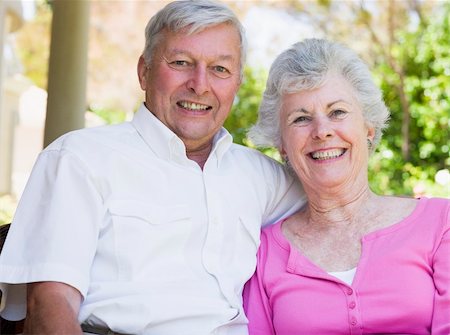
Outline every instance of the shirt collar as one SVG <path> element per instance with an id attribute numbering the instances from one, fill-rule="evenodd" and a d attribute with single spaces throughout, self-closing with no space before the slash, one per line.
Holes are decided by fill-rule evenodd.
<path id="1" fill-rule="evenodd" d="M 226 129 L 222 127 L 218 133 L 214 136 L 213 143 L 213 148 L 210 155 L 215 155 L 217 159 L 217 163 L 219 164 L 222 158 L 226 152 L 227 152 L 231 145 L 233 141 L 233 139 L 231 135 Z"/>
<path id="2" fill-rule="evenodd" d="M 182 160 L 186 161 L 187 159 L 185 146 L 181 139 L 161 122 L 154 114 L 149 111 L 143 102 L 135 114 L 131 122 L 139 134 L 155 154 L 160 157 L 167 160 L 174 160 L 178 161 Z M 219 163 L 223 156 L 229 148 L 232 143 L 232 137 L 228 131 L 222 127 L 218 133 L 214 136 L 213 143 L 213 148 L 211 152 L 210 157 L 214 155 Z"/>

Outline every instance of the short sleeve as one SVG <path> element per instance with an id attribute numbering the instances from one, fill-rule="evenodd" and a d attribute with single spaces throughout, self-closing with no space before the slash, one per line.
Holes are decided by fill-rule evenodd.
<path id="1" fill-rule="evenodd" d="M 437 335 L 446 335 L 450 334 L 450 202 L 448 202 L 444 216 L 444 232 L 441 240 L 435 253 L 433 261 L 433 277 L 436 290 L 435 293 L 433 318 L 432 323 L 432 334 Z"/>
<path id="2" fill-rule="evenodd" d="M 43 281 L 56 281 L 65 283 L 74 287 L 80 291 L 83 296 L 88 290 L 90 269 L 95 253 L 100 224 L 105 212 L 102 199 L 85 164 L 72 153 L 62 149 L 44 151 L 38 158 L 19 204 L 0 257 L 0 282 L 8 284 L 18 284 Z M 9 291 L 7 300 L 14 300 Z"/>
<path id="3" fill-rule="evenodd" d="M 267 189 L 272 193 L 265 213 L 263 219 L 263 225 L 272 224 L 291 215 L 304 206 L 307 201 L 307 197 L 299 180 L 291 176 L 285 168 L 280 163 L 273 163 L 274 172 L 272 178 L 266 178 Z"/>

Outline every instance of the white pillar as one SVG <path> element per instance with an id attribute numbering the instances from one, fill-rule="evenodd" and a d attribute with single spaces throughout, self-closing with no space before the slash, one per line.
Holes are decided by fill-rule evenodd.
<path id="1" fill-rule="evenodd" d="M 9 194 L 11 191 L 11 178 L 13 155 L 13 146 L 15 119 L 18 110 L 9 104 L 6 98 L 5 89 L 7 82 L 7 75 L 6 60 L 4 56 L 5 52 L 5 42 L 9 33 L 17 29 L 21 26 L 20 9 L 17 3 L 12 3 L 8 1 L 0 1 L 0 195 Z"/>
<path id="2" fill-rule="evenodd" d="M 45 126 L 44 146 L 46 146 L 59 136 L 69 131 L 84 127 L 84 117 L 86 109 L 87 54 L 88 48 L 89 13 L 89 0 L 54 0 L 53 5 L 53 15 L 52 24 L 48 82 L 48 93 L 47 110 Z"/>
<path id="3" fill-rule="evenodd" d="M 8 160 L 12 159 L 9 155 L 11 151 L 6 149 L 8 149 L 4 139 L 6 136 L 5 132 L 6 130 L 4 116 L 5 112 L 3 94 L 3 88 L 5 80 L 6 74 L 4 55 L 4 42 L 6 38 L 6 11 L 4 3 L 0 2 L 0 195 L 7 193 L 9 193 L 11 186 L 10 170 L 8 168 Z"/>

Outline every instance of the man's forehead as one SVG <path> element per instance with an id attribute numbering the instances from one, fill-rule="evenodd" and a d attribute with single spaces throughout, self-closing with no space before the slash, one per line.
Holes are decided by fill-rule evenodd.
<path id="1" fill-rule="evenodd" d="M 172 56 L 182 55 L 189 56 L 195 56 L 196 52 L 194 49 L 190 48 L 182 48 L 178 47 L 175 45 L 176 46 L 166 48 L 164 51 L 165 54 Z M 222 60 L 232 60 L 236 58 L 236 55 L 231 52 L 222 52 L 224 53 L 219 53 L 215 54 L 216 58 Z"/>
<path id="2" fill-rule="evenodd" d="M 207 30 L 210 30 L 219 27 L 224 27 L 231 28 L 230 31 L 232 30 L 235 31 L 238 36 L 240 35 L 239 32 L 238 28 L 230 22 L 219 22 L 221 23 L 217 23 L 206 25 L 199 25 L 191 24 L 181 28 L 175 28 L 171 29 L 170 27 L 164 27 L 163 31 L 178 35 L 178 34 L 187 36 L 199 34 Z"/>
<path id="3" fill-rule="evenodd" d="M 239 34 L 233 25 L 226 25 L 233 29 L 218 32 L 217 28 L 213 31 L 220 34 L 217 38 L 213 35 L 206 34 L 210 31 L 223 25 L 213 25 L 192 33 L 189 29 L 185 28 L 176 32 L 165 30 L 159 44 L 165 54 L 174 55 L 193 55 L 200 51 L 213 54 L 218 58 L 225 60 L 229 59 L 232 60 L 237 58 L 239 59 L 241 55 Z M 202 45 L 201 38 L 205 37 L 207 45 Z M 232 36 L 229 40 L 223 36 L 229 34 Z"/>

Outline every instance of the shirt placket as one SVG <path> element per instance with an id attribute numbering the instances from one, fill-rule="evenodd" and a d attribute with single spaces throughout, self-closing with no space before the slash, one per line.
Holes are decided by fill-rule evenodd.
<path id="1" fill-rule="evenodd" d="M 347 309 L 350 334 L 362 334 L 362 323 L 357 295 L 354 289 L 344 284 L 339 284 L 342 290 L 346 299 L 346 303 Z"/>
<path id="2" fill-rule="evenodd" d="M 214 183 L 208 176 L 208 174 L 204 172 L 203 176 L 208 212 L 207 232 L 204 247 L 202 252 L 203 262 L 206 271 L 210 274 L 217 280 L 219 288 L 231 307 L 235 308 L 237 313 L 239 313 L 239 301 L 236 300 L 233 290 L 233 283 L 229 282 L 221 273 L 221 260 L 223 252 L 233 252 L 222 245 L 227 241 L 223 241 L 224 231 L 226 228 L 225 224 L 233 224 L 229 222 L 221 211 L 221 202 L 214 190 L 218 189 L 209 183 Z"/>
<path id="3" fill-rule="evenodd" d="M 289 271 L 300 275 L 329 281 L 334 283 L 338 285 L 342 292 L 345 299 L 346 304 L 345 306 L 348 318 L 348 323 L 350 334 L 354 335 L 358 335 L 363 334 L 363 329 L 361 313 L 360 307 L 360 303 L 357 292 L 354 287 L 348 285 L 339 280 L 335 277 L 326 273 L 319 272 L 316 270 L 309 270 L 298 271 L 294 268 Z"/>

